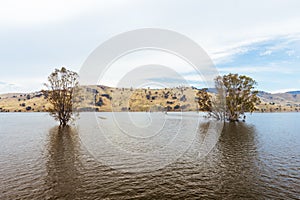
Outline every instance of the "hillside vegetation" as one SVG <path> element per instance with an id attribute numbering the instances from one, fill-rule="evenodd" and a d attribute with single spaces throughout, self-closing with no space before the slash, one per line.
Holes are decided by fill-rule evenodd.
<path id="1" fill-rule="evenodd" d="M 76 98 L 77 104 L 76 104 L 79 111 L 98 111 L 102 112 L 119 111 L 189 111 L 197 111 L 198 107 L 196 94 L 198 89 L 191 87 L 182 87 L 158 89 L 149 89 L 115 88 L 104 86 L 93 86 L 85 86 L 81 87 L 80 94 Z M 40 92 L 33 93 L 18 93 L 4 94 L 0 95 L 0 112 L 44 112 L 50 105 L 47 101 L 45 96 Z M 300 108 L 300 94 L 294 93 L 286 93 L 272 94 L 264 92 L 259 92 L 258 96 L 260 97 L 261 103 L 256 106 L 256 112 L 297 112 Z"/>

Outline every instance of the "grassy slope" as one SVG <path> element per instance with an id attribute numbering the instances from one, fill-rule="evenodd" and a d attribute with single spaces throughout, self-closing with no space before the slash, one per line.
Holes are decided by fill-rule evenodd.
<path id="1" fill-rule="evenodd" d="M 81 91 L 81 100 L 78 106 L 84 111 L 96 110 L 101 111 L 112 111 L 125 111 L 129 109 L 132 111 L 159 111 L 163 110 L 167 107 L 173 111 L 179 111 L 178 107 L 183 108 L 184 111 L 197 111 L 197 104 L 195 101 L 197 90 L 189 87 L 181 88 L 155 89 L 138 89 L 134 90 L 127 88 L 112 88 L 104 86 L 84 86 Z M 41 112 L 46 110 L 50 105 L 43 96 L 38 92 L 34 93 L 26 94 L 19 93 L 11 94 L 4 94 L 0 95 L 0 112 L 10 111 L 11 112 Z M 273 112 L 284 112 L 297 111 L 300 107 L 300 95 L 296 95 L 285 93 L 281 94 L 277 94 L 259 93 L 262 103 L 257 106 L 258 111 Z M 29 105 L 31 110 L 25 110 Z M 99 104 L 95 106 L 95 102 Z"/>

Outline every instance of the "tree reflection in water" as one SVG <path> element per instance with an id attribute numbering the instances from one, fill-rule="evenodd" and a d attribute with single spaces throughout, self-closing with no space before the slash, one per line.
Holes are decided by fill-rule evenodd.
<path id="1" fill-rule="evenodd" d="M 55 198 L 72 199 L 76 198 L 76 188 L 80 182 L 79 177 L 78 165 L 79 161 L 78 159 L 79 151 L 79 144 L 76 130 L 68 126 L 63 128 L 55 127 L 50 129 L 48 138 L 47 159 L 46 168 L 47 172 L 46 183 L 49 188 L 48 189 L 49 194 L 46 196 L 50 198 Z"/>
<path id="2" fill-rule="evenodd" d="M 258 190 L 260 190 L 257 184 L 253 184 L 258 182 L 261 174 L 260 173 L 258 153 L 258 147 L 257 134 L 254 126 L 243 123 L 226 123 L 223 130 L 218 147 L 220 158 L 220 167 L 218 168 L 220 176 L 222 181 L 219 190 L 220 194 L 226 194 L 232 198 L 257 198 Z"/>

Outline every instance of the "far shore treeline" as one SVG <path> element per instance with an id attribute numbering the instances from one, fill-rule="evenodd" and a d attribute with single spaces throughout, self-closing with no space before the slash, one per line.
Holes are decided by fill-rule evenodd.
<path id="1" fill-rule="evenodd" d="M 61 126 L 66 126 L 70 119 L 79 112 L 90 111 L 102 112 L 121 111 L 144 112 L 200 111 L 207 112 L 209 116 L 219 120 L 232 121 L 244 120 L 245 113 L 250 112 L 288 112 L 292 111 L 297 112 L 300 100 L 298 94 L 287 94 L 275 95 L 255 90 L 256 82 L 251 78 L 243 75 L 231 74 L 215 77 L 215 88 L 203 88 L 199 89 L 194 87 L 181 87 L 157 89 L 145 88 L 115 88 L 97 85 L 81 86 L 78 85 L 78 74 L 64 68 L 57 69 L 48 77 L 48 81 L 45 85 L 47 89 L 38 92 L 26 94 L 6 94 L 0 95 L 0 112 L 49 112 L 51 116 L 58 120 Z"/>

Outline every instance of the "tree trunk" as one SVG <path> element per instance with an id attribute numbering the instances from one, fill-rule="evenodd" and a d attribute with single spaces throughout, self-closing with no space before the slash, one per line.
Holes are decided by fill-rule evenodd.
<path id="1" fill-rule="evenodd" d="M 65 127 L 67 124 L 66 120 L 62 119 L 60 121 L 60 127 Z"/>

